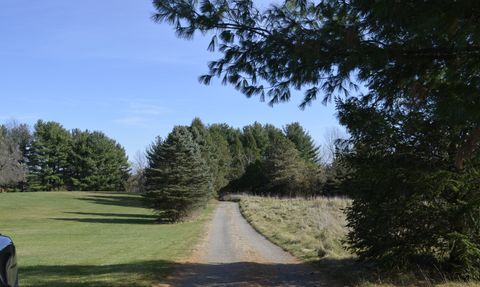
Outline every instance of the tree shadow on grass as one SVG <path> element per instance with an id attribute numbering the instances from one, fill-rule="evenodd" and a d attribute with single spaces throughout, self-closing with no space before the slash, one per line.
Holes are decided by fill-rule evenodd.
<path id="1" fill-rule="evenodd" d="M 159 260 L 157 261 L 146 261 L 129 264 L 95 265 L 42 265 L 36 266 L 20 267 L 19 273 L 20 281 L 20 286 L 45 287 L 99 287 L 130 286 L 134 287 L 141 286 L 150 286 L 150 282 L 158 282 L 162 281 L 173 266 L 173 262 Z M 125 252 L 135 252 L 132 250 Z"/>
<path id="2" fill-rule="evenodd" d="M 84 216 L 88 216 L 90 217 L 85 217 L 65 218 L 61 217 L 57 218 L 51 218 L 51 219 L 63 221 L 73 221 L 87 223 L 93 223 L 116 224 L 155 224 L 157 219 L 155 215 L 137 214 L 132 214 L 124 213 L 126 214 L 118 213 L 98 213 L 76 212 L 64 212 L 64 213 Z"/>
<path id="3" fill-rule="evenodd" d="M 108 213 L 90 212 L 63 212 L 67 214 L 84 215 L 99 216 L 114 217 L 118 217 L 137 218 L 154 219 L 158 218 L 154 215 L 144 214 L 121 213 Z"/>
<path id="4" fill-rule="evenodd" d="M 51 218 L 51 219 L 63 221 L 72 221 L 86 223 L 93 223 L 114 224 L 145 224 L 150 225 L 156 224 L 156 221 L 152 219 L 132 218 Z"/>
<path id="5" fill-rule="evenodd" d="M 120 195 L 110 194 L 108 195 L 92 195 L 91 196 L 78 198 L 80 200 L 86 201 L 97 204 L 110 205 L 116 206 L 131 207 L 145 207 L 142 201 L 142 199 L 137 196 L 129 195 Z"/>
<path id="6" fill-rule="evenodd" d="M 312 272 L 312 268 L 305 264 L 276 264 L 244 262 L 210 264 L 178 263 L 160 260 L 158 261 L 146 261 L 128 264 L 100 265 L 102 266 L 88 265 L 28 266 L 20 269 L 21 286 L 52 287 L 98 287 L 129 286 L 133 287 L 146 286 L 196 286 L 200 287 L 215 286 L 304 286 L 309 287 L 332 286 L 344 286 L 340 284 L 335 284 L 333 280 L 326 275 L 318 272 Z M 171 274 L 170 278 L 166 279 L 167 274 Z"/>
<path id="7" fill-rule="evenodd" d="M 144 261 L 126 264 L 96 265 L 44 265 L 20 267 L 20 286 L 25 287 L 111 287 L 170 286 L 185 287 L 253 286 L 316 287 L 356 286 L 360 282 L 390 283 L 394 286 L 432 286 L 432 282 L 413 277 L 405 281 L 380 280 L 380 278 L 372 278 L 372 273 L 351 259 L 322 259 L 315 268 L 308 264 L 285 264 L 241 262 L 209 264 L 187 263 L 178 263 L 164 260 Z M 130 249 L 125 252 L 135 252 Z"/>

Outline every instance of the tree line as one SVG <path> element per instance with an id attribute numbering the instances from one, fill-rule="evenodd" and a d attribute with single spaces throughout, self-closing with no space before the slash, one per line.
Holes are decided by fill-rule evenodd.
<path id="1" fill-rule="evenodd" d="M 33 133 L 27 125 L 14 122 L 0 126 L 0 186 L 1 190 L 22 191 L 89 190 L 112 191 L 124 189 L 124 182 L 128 178 L 129 164 L 124 148 L 114 140 L 108 137 L 103 132 L 74 129 L 69 131 L 57 122 L 38 120 L 34 126 Z"/>
<path id="2" fill-rule="evenodd" d="M 177 130 L 182 127 L 175 127 L 165 140 L 157 138 L 146 151 L 147 166 L 140 165 L 132 171 L 123 147 L 114 140 L 109 138 L 103 132 L 75 129 L 67 130 L 58 122 L 38 120 L 31 130 L 28 125 L 15 122 L 0 125 L 0 189 L 12 191 L 44 191 L 67 190 L 90 191 L 125 191 L 142 192 L 152 187 L 151 177 L 153 168 L 158 165 L 172 164 L 169 170 L 175 167 L 182 167 L 185 162 L 191 163 L 195 157 L 200 156 L 201 169 L 188 172 L 179 170 L 174 174 L 180 174 L 186 178 L 186 184 L 191 184 L 190 180 L 199 171 L 204 173 L 209 196 L 217 196 L 229 192 L 250 193 L 260 195 L 291 196 L 313 196 L 321 194 L 339 194 L 338 161 L 334 160 L 327 163 L 321 160 L 320 149 L 305 129 L 298 123 L 291 123 L 281 129 L 269 124 L 263 125 L 256 122 L 240 129 L 224 124 L 205 125 L 197 118 L 179 134 Z M 199 149 L 199 154 L 195 154 L 175 156 L 176 148 L 182 144 L 187 144 L 194 149 Z M 170 136 L 176 140 L 171 148 L 165 147 Z"/>
<path id="3" fill-rule="evenodd" d="M 259 195 L 286 196 L 290 197 L 299 196 L 309 197 L 324 194 L 332 184 L 326 185 L 330 173 L 320 160 L 319 148 L 311 137 L 299 123 L 288 124 L 283 129 L 267 124 L 256 123 L 237 129 L 224 124 L 205 125 L 196 117 L 189 126 L 176 126 L 165 139 L 157 138 L 147 150 L 148 165 L 144 172 L 145 191 L 144 195 L 146 203 L 157 211 L 161 221 L 177 221 L 182 219 L 198 207 L 204 205 L 209 198 L 229 192 L 253 193 Z"/>

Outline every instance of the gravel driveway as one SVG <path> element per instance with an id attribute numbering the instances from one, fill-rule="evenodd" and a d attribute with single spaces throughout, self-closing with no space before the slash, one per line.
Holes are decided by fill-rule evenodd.
<path id="1" fill-rule="evenodd" d="M 207 233 L 203 240 L 197 247 L 193 255 L 184 262 L 182 262 L 169 279 L 168 285 L 173 286 L 333 286 L 332 282 L 323 280 L 321 275 L 308 265 L 302 263 L 266 239 L 254 230 L 241 215 L 237 203 L 227 202 L 219 202 L 213 219 L 209 225 Z"/>

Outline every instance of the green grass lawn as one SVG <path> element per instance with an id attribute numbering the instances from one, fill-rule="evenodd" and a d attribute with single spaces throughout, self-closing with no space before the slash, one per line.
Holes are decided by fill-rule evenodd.
<path id="1" fill-rule="evenodd" d="M 211 213 L 212 208 L 208 208 L 198 219 L 178 224 L 155 224 L 155 217 L 151 211 L 142 207 L 139 195 L 128 194 L 72 192 L 41 192 L 37 193 L 14 193 L 0 194 L 0 233 L 11 236 L 17 246 L 20 268 L 20 286 L 52 287 L 97 286 L 150 286 L 165 277 L 175 260 L 190 253 L 203 228 L 205 222 Z"/>

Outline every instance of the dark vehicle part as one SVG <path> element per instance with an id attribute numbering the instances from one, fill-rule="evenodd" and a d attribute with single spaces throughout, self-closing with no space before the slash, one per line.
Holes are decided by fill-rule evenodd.
<path id="1" fill-rule="evenodd" d="M 18 287 L 18 271 L 16 253 L 15 247 L 12 240 L 8 237 L 4 236 L 0 234 L 0 287 Z"/>

